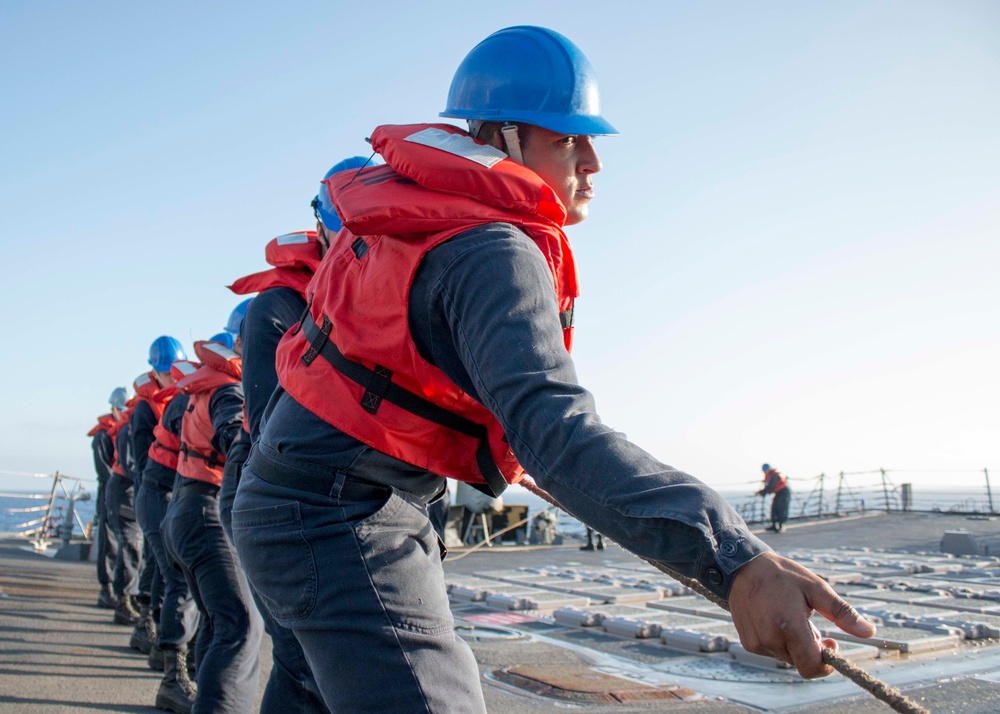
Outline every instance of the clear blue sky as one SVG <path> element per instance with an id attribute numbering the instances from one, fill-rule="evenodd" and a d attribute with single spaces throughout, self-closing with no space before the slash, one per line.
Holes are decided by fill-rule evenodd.
<path id="1" fill-rule="evenodd" d="M 311 227 L 310 200 L 333 162 L 366 151 L 364 140 L 378 124 L 435 121 L 453 72 L 468 50 L 492 31 L 514 24 L 545 24 L 576 41 L 598 71 L 605 114 L 623 134 L 598 141 L 604 165 L 588 221 L 569 230 L 583 271 L 576 356 L 581 381 L 595 393 L 602 418 L 665 461 L 720 487 L 756 481 L 763 460 L 798 478 L 859 469 L 1000 469 L 1000 2 L 660 2 L 350 3 L 178 2 L 169 4 L 8 0 L 0 8 L 0 396 L 0 471 L 51 472 L 94 478 L 87 433 L 111 391 L 145 371 L 148 346 L 158 334 L 174 334 L 186 344 L 219 331 L 238 299 L 223 287 L 235 278 L 263 268 L 263 245 L 276 234 Z M 0 490 L 38 486 L 0 474 Z"/>

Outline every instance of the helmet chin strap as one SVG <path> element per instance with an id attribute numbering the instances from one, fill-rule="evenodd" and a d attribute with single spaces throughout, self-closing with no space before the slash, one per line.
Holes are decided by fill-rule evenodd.
<path id="1" fill-rule="evenodd" d="M 523 165 L 524 161 L 519 138 L 518 125 L 511 123 L 505 123 L 500 130 L 504 141 L 506 152 L 510 158 L 518 163 Z M 480 131 L 485 121 L 481 120 L 467 120 L 469 128 L 470 135 L 478 139 Z"/>
<path id="2" fill-rule="evenodd" d="M 511 159 L 520 164 L 524 164 L 519 137 L 517 124 L 507 123 L 501 129 L 501 133 L 505 142 L 506 152 Z"/>

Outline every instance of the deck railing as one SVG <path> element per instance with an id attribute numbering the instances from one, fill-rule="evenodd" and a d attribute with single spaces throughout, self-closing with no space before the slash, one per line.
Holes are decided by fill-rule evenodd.
<path id="1" fill-rule="evenodd" d="M 942 512 L 975 515 L 998 515 L 999 503 L 995 503 L 988 469 L 974 470 L 890 469 L 880 468 L 864 471 L 842 471 L 832 475 L 824 473 L 809 479 L 788 478 L 793 494 L 789 514 L 793 518 L 816 518 L 833 517 L 877 511 L 884 512 Z M 750 525 L 769 521 L 770 504 L 767 496 L 749 496 L 729 499 Z M 931 474 L 941 476 L 938 487 L 913 486 L 914 479 L 928 483 Z M 754 488 L 759 488 L 760 482 L 746 482 Z"/>
<path id="2" fill-rule="evenodd" d="M 3 530 L 27 539 L 38 549 L 43 550 L 56 541 L 66 545 L 78 534 L 86 540 L 90 541 L 90 529 L 83 521 L 76 507 L 77 503 L 91 500 L 91 493 L 84 489 L 81 479 L 56 472 L 52 474 L 21 474 L 5 471 L 1 473 L 51 480 L 51 484 L 45 493 L 0 493 L 0 498 L 31 502 L 31 505 L 6 507 L 7 521 L 20 521 L 9 525 Z"/>

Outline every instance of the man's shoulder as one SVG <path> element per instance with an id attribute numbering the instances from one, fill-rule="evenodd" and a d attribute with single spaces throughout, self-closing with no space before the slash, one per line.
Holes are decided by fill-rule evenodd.
<path id="1" fill-rule="evenodd" d="M 253 299 L 248 307 L 245 319 L 254 317 L 261 318 L 269 315 L 275 310 L 290 304 L 300 305 L 299 310 L 306 302 L 297 291 L 292 288 L 284 286 L 275 286 L 261 292 Z"/>
<path id="2" fill-rule="evenodd" d="M 514 223 L 492 222 L 474 226 L 460 232 L 430 250 L 427 257 L 457 257 L 465 253 L 509 253 L 514 254 L 526 247 L 535 245 L 527 233 Z"/>

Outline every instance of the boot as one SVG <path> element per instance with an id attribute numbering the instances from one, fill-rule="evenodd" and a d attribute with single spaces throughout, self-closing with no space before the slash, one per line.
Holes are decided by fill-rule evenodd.
<path id="1" fill-rule="evenodd" d="M 149 668 L 155 671 L 164 671 L 164 652 L 155 641 L 152 642 L 147 661 Z"/>
<path id="2" fill-rule="evenodd" d="M 164 676 L 157 693 L 155 700 L 155 708 L 172 712 L 176 714 L 190 714 L 195 698 L 196 692 L 195 687 L 188 676 L 187 667 L 187 650 L 182 648 L 164 650 Z"/>
<path id="3" fill-rule="evenodd" d="M 136 608 L 134 596 L 127 595 L 123 595 L 119 599 L 116 605 L 113 620 L 114 624 L 134 626 L 139 622 L 139 610 Z"/>
<path id="4" fill-rule="evenodd" d="M 155 626 L 151 610 L 145 605 L 140 609 L 139 620 L 134 629 L 129 643 L 129 647 L 148 655 L 156 638 Z"/>
<path id="5" fill-rule="evenodd" d="M 115 609 L 116 605 L 116 601 L 109 583 L 103 583 L 97 599 L 97 607 L 103 609 Z"/>

